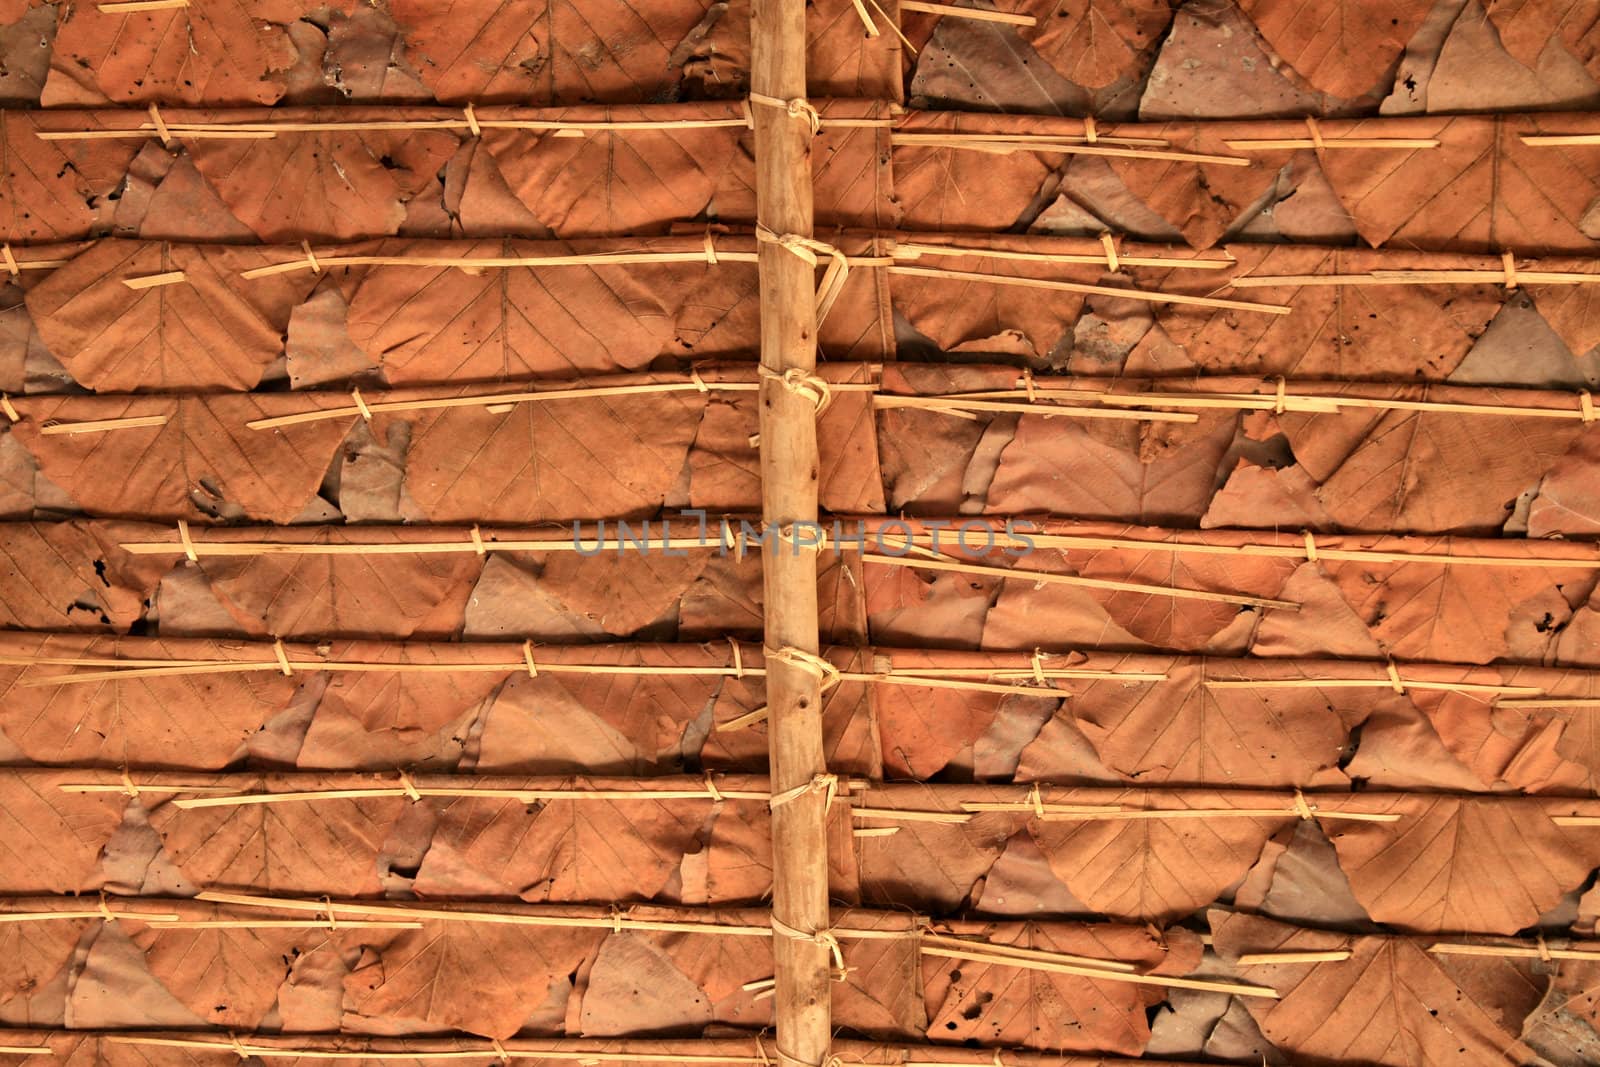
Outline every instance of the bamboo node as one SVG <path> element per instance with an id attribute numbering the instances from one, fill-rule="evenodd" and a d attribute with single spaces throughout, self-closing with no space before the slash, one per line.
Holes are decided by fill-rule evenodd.
<path id="1" fill-rule="evenodd" d="M 1326 143 L 1323 137 L 1318 120 L 1314 117 L 1309 116 L 1304 120 L 1315 152 L 1321 153 L 1326 147 Z"/>
<path id="2" fill-rule="evenodd" d="M 410 773 L 404 769 L 396 769 L 400 787 L 412 802 L 417 802 L 421 800 L 422 796 L 416 785 L 414 780 Z"/>
<path id="3" fill-rule="evenodd" d="M 836 935 L 830 930 L 824 929 L 808 933 L 787 924 L 773 914 L 771 918 L 771 925 L 774 932 L 794 940 L 807 941 L 826 947 L 832 955 L 837 972 L 846 972 L 841 945 Z"/>
<path id="4" fill-rule="evenodd" d="M 1406 691 L 1405 683 L 1401 677 L 1396 666 L 1392 660 L 1386 662 L 1386 672 L 1391 687 L 1396 694 L 1403 695 Z"/>
<path id="5" fill-rule="evenodd" d="M 179 537 L 186 557 L 190 562 L 197 562 L 199 558 L 192 539 L 187 521 L 179 519 L 177 525 Z"/>
<path id="6" fill-rule="evenodd" d="M 805 119 L 813 136 L 819 134 L 822 124 L 820 115 L 817 110 L 807 99 L 799 97 L 790 99 L 785 99 L 752 92 L 748 97 L 751 103 L 784 110 L 790 118 Z"/>
<path id="7" fill-rule="evenodd" d="M 769 810 L 775 810 L 779 807 L 792 802 L 814 792 L 822 792 L 825 796 L 825 808 L 830 807 L 837 794 L 838 776 L 832 773 L 823 772 L 814 775 L 810 781 L 771 796 L 768 802 Z"/>
<path id="8" fill-rule="evenodd" d="M 841 681 L 841 671 L 826 659 L 814 653 L 791 646 L 776 649 L 768 647 L 763 650 L 767 660 L 781 662 L 806 670 L 816 675 L 821 684 L 820 688 L 824 692 Z"/>
<path id="9" fill-rule="evenodd" d="M 847 279 L 850 262 L 848 257 L 838 248 L 813 237 L 792 233 L 779 234 L 764 225 L 758 224 L 756 234 L 758 241 L 778 245 L 814 267 L 819 265 L 818 254 L 826 256 L 830 261 L 817 291 L 816 304 L 817 322 L 820 326 Z"/>
<path id="10" fill-rule="evenodd" d="M 170 147 L 173 140 L 172 135 L 166 124 L 157 104 L 152 101 L 147 109 L 158 136 L 164 146 Z"/>
<path id="11" fill-rule="evenodd" d="M 292 676 L 294 672 L 289 660 L 282 639 L 275 638 L 273 648 L 280 670 L 284 676 Z"/>
<path id="12" fill-rule="evenodd" d="M 818 376 L 798 367 L 791 368 L 780 374 L 762 365 L 759 372 L 762 379 L 776 381 L 787 391 L 811 400 L 815 408 L 816 415 L 820 416 L 832 403 L 832 393 L 829 384 Z"/>
<path id="13" fill-rule="evenodd" d="M 1100 238 L 1106 257 L 1108 270 L 1113 273 L 1117 273 L 1120 269 L 1120 261 L 1115 241 L 1110 233 L 1102 233 Z"/>
<path id="14" fill-rule="evenodd" d="M 879 36 L 879 31 L 870 14 L 867 10 L 863 0 L 852 0 L 852 5 L 858 17 L 862 23 L 867 36 L 873 38 Z"/>
<path id="15" fill-rule="evenodd" d="M 1518 289 L 1518 280 L 1513 252 L 1506 251 L 1501 255 L 1504 278 L 1504 286 L 1509 292 Z"/>
<path id="16" fill-rule="evenodd" d="M 1294 795 L 1294 801 L 1295 811 L 1302 820 L 1313 820 L 1315 809 L 1307 800 L 1302 790 L 1296 788 Z"/>

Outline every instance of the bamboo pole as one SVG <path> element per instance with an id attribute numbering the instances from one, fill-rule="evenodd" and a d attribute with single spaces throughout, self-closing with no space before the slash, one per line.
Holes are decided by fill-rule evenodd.
<path id="1" fill-rule="evenodd" d="M 487 1063 L 618 1064 L 683 1064 L 711 1067 L 773 1067 L 772 1040 L 757 1033 L 732 1031 L 720 1036 L 701 1038 L 595 1038 L 518 1036 L 500 1040 L 465 1034 L 378 1036 L 347 1032 L 280 1033 L 213 1030 L 70 1030 L 31 1028 L 0 1029 L 0 1055 L 36 1055 L 48 1063 L 54 1039 L 151 1050 L 172 1049 L 268 1061 L 362 1061 L 375 1063 L 464 1062 L 477 1067 Z M 911 1067 L 1134 1067 L 1146 1061 L 1087 1054 L 1081 1056 L 1047 1051 L 980 1048 L 840 1039 L 834 1049 L 840 1067 L 895 1064 Z M 1163 1061 L 1166 1067 L 1205 1067 L 1189 1061 Z"/>
<path id="2" fill-rule="evenodd" d="M 763 519 L 781 530 L 818 518 L 820 463 L 816 421 L 823 401 L 800 387 L 815 374 L 817 335 L 816 256 L 801 243 L 813 239 L 812 148 L 815 112 L 806 101 L 806 6 L 803 0 L 753 0 L 751 18 L 751 107 L 754 129 L 758 233 L 767 235 L 759 249 L 761 391 L 759 421 Z M 793 536 L 762 542 L 765 644 L 770 649 L 799 655 L 767 655 L 767 691 L 773 868 L 772 912 L 774 939 L 776 1054 L 781 1067 L 819 1067 L 828 1061 L 831 1042 L 832 953 L 820 936 L 830 927 L 827 818 L 833 791 L 809 788 L 827 777 L 821 722 L 823 672 L 804 655 L 816 656 L 820 648 L 816 555 Z"/>

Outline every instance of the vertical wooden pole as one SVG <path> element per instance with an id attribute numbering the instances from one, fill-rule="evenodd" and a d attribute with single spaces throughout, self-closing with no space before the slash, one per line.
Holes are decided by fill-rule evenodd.
<path id="1" fill-rule="evenodd" d="M 759 262 L 762 366 L 767 370 L 760 395 L 760 447 L 764 520 L 770 530 L 817 519 L 819 466 L 815 401 L 774 378 L 794 369 L 810 374 L 816 362 L 815 269 L 807 260 L 773 241 L 762 241 Z M 805 934 L 829 928 L 826 794 L 807 790 L 772 812 L 776 1047 L 781 1067 L 817 1067 L 827 1061 L 831 1038 L 831 954 L 825 945 L 779 932 L 779 925 Z M 758 221 L 775 235 L 812 236 L 813 210 L 811 150 L 813 133 L 807 117 L 764 102 L 753 106 Z M 800 662 L 769 660 L 766 682 L 771 778 L 775 794 L 805 786 L 827 770 L 822 742 L 820 676 Z M 819 651 L 816 554 L 811 548 L 796 549 L 793 538 L 767 538 L 763 543 L 766 647 Z M 778 102 L 806 97 L 806 21 L 804 0 L 753 0 L 751 94 Z"/>

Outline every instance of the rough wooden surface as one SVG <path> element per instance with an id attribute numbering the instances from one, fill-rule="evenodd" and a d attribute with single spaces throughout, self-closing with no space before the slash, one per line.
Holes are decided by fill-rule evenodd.
<path id="1" fill-rule="evenodd" d="M 814 402 L 768 375 L 760 400 L 760 457 L 764 521 L 780 528 L 817 518 L 819 463 Z M 825 793 L 809 792 L 773 810 L 772 831 L 775 860 L 773 907 L 775 924 L 806 932 L 825 930 L 829 921 Z M 758 219 L 775 234 L 811 236 L 813 209 L 810 124 L 778 107 L 755 106 Z M 783 1063 L 820 1064 L 826 1059 L 831 1037 L 830 953 L 823 944 L 783 935 L 775 939 L 777 1051 Z M 795 368 L 810 373 L 817 357 L 813 266 L 777 243 L 765 242 L 759 259 L 762 367 L 779 376 Z M 770 759 L 775 793 L 801 787 L 826 770 L 822 740 L 820 675 L 792 663 L 776 663 L 768 682 Z M 763 550 L 766 645 L 817 652 L 819 636 L 815 554 L 769 538 Z M 805 5 L 798 0 L 758 0 L 752 11 L 752 91 L 765 97 L 788 100 L 805 97 Z"/>

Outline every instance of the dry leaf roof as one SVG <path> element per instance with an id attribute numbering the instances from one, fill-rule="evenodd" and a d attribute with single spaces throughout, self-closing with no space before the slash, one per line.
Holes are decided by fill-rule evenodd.
<path id="1" fill-rule="evenodd" d="M 833 1064 L 1104 1067 L 1134 1059 L 1315 1065 L 1579 1065 L 1600 1060 L 1600 547 L 1600 301 L 1600 8 L 1588 0 L 972 0 L 815 0 L 804 7 L 807 105 L 753 96 L 752 0 L 593 3 L 240 0 L 0 5 L 0 1062 L 84 1067 L 551 1062 L 796 1066 L 780 1004 L 802 955 L 829 972 Z M 775 244 L 817 262 L 816 372 L 786 383 L 815 402 L 821 541 L 801 569 L 763 575 L 763 462 L 788 454 L 757 360 L 778 305 L 758 265 Z M 800 860 L 827 888 L 826 934 L 774 927 L 773 888 L 797 862 L 779 841 L 787 686 L 798 663 L 818 688 L 817 849 Z M 809 170 L 777 176 L 815 199 L 810 245 L 765 228 L 775 177 L 757 148 L 757 114 L 812 128 Z M 773 620 L 809 594 L 814 556 L 816 661 L 772 645 Z"/>

